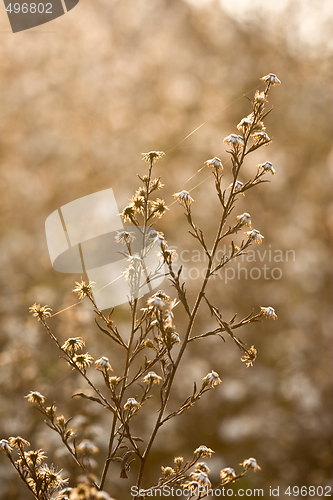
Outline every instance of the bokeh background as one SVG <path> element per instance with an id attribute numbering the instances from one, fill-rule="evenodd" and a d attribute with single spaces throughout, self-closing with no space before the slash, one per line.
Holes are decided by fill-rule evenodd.
<path id="1" fill-rule="evenodd" d="M 193 384 L 214 368 L 224 382 L 204 397 L 194 408 L 164 426 L 152 454 L 145 487 L 157 481 L 161 465 L 171 465 L 174 455 L 190 458 L 197 445 L 205 444 L 217 452 L 209 462 L 215 485 L 221 467 L 233 466 L 254 455 L 263 469 L 235 486 L 264 488 L 267 499 L 269 486 L 280 487 L 280 496 L 289 485 L 326 485 L 332 480 L 332 252 L 332 94 L 332 37 L 333 8 L 330 0 L 287 0 L 283 2 L 186 0 L 83 0 L 68 14 L 42 27 L 12 35 L 3 5 L 0 14 L 0 74 L 1 238 L 0 437 L 20 435 L 30 440 L 33 448 L 45 447 L 50 462 L 65 470 L 74 486 L 78 473 L 62 450 L 60 442 L 24 397 L 31 390 L 39 390 L 67 416 L 74 415 L 73 425 L 79 437 L 88 435 L 100 448 L 97 464 L 104 458 L 108 417 L 91 403 L 71 399 L 71 394 L 85 387 L 65 363 L 40 325 L 27 312 L 33 302 L 47 303 L 57 312 L 77 301 L 71 290 L 78 276 L 58 273 L 51 268 L 44 232 L 44 221 L 51 212 L 70 201 L 111 186 L 122 209 L 138 185 L 136 174 L 145 172 L 139 153 L 151 150 L 163 150 L 168 153 L 155 169 L 166 185 L 162 196 L 170 206 L 173 192 L 188 188 L 195 199 L 194 214 L 211 242 L 219 216 L 213 183 L 206 168 L 197 173 L 207 159 L 218 155 L 225 163 L 225 185 L 231 181 L 223 139 L 251 109 L 245 95 L 251 98 L 263 75 L 274 71 L 283 83 L 269 94 L 274 109 L 265 122 L 273 143 L 249 157 L 241 177 L 245 180 L 255 172 L 257 164 L 270 159 L 277 171 L 271 182 L 251 191 L 239 201 L 239 212 L 250 211 L 253 223 L 266 237 L 260 251 L 267 251 L 264 262 L 241 263 L 251 267 L 280 267 L 282 279 L 213 280 L 208 295 L 228 321 L 236 311 L 239 317 L 268 304 L 276 309 L 280 320 L 249 325 L 238 334 L 245 343 L 256 346 L 259 356 L 253 368 L 246 368 L 231 340 L 212 339 L 192 345 L 182 364 L 170 406 L 175 408 L 192 390 Z M 84 303 L 52 318 L 50 324 L 62 342 L 69 336 L 83 336 L 93 357 L 107 355 L 117 370 L 118 349 L 101 339 L 88 304 Z M 187 258 L 198 248 L 189 235 L 181 207 L 175 204 L 155 228 L 164 232 L 169 244 L 188 251 Z M 0 499 L 26 499 L 27 493 L 2 455 L 0 469 Z M 107 490 L 117 499 L 129 498 L 136 471 L 135 463 L 128 481 L 119 478 L 117 466 L 110 474 Z M 216 326 L 203 306 L 195 331 L 197 335 Z M 136 424 L 138 433 L 146 437 L 155 415 L 148 411 Z M 127 336 L 128 309 L 119 306 L 114 314 L 120 330 Z M 271 263 L 268 250 L 281 250 L 284 262 Z M 174 313 L 179 335 L 183 334 L 184 318 L 180 309 Z M 193 279 L 188 286 L 190 301 L 199 284 Z M 285 257 L 287 249 L 295 251 L 295 259 Z M 202 123 L 206 123 L 188 139 L 182 140 Z M 185 266 L 199 268 L 202 264 L 190 261 Z M 173 290 L 165 283 L 164 290 L 173 297 Z"/>

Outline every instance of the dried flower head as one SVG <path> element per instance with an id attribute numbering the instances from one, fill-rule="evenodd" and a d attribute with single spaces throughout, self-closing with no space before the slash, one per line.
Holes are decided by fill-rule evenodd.
<path id="1" fill-rule="evenodd" d="M 238 179 L 235 183 L 234 187 L 234 191 L 235 193 L 240 192 L 243 186 L 243 183 L 240 181 Z M 230 189 L 232 189 L 233 185 L 233 183 L 232 183 L 227 187 Z"/>
<path id="2" fill-rule="evenodd" d="M 42 478 L 43 480 L 47 485 L 49 490 L 54 490 L 63 487 L 68 483 L 69 479 L 64 479 L 61 475 L 61 471 L 56 471 L 53 466 L 49 467 L 47 464 L 43 464 L 38 470 L 38 474 L 39 478 Z"/>
<path id="3" fill-rule="evenodd" d="M 242 136 L 234 134 L 230 134 L 230 135 L 224 138 L 223 142 L 231 146 L 236 147 L 243 147 L 244 145 L 244 140 Z"/>
<path id="4" fill-rule="evenodd" d="M 15 436 L 17 437 L 10 437 L 8 440 L 11 447 L 14 448 L 14 447 L 21 450 L 26 446 L 27 447 L 31 446 L 30 445 L 30 443 L 26 440 L 19 436 Z"/>
<path id="5" fill-rule="evenodd" d="M 101 371 L 105 371 L 109 370 L 113 371 L 108 358 L 104 356 L 101 357 L 101 358 L 95 361 L 96 369 Z"/>
<path id="6" fill-rule="evenodd" d="M 274 309 L 275 308 L 268 306 L 270 307 L 261 307 L 261 314 L 266 317 L 270 319 L 276 320 L 278 317 Z"/>
<path id="7" fill-rule="evenodd" d="M 171 467 L 167 466 L 168 467 L 163 467 L 162 465 L 161 469 L 163 473 L 163 479 L 165 479 L 175 474 L 175 470 Z"/>
<path id="8" fill-rule="evenodd" d="M 36 391 L 30 391 L 30 393 L 24 398 L 27 398 L 29 402 L 34 403 L 43 404 L 45 401 L 45 397 L 40 393 Z"/>
<path id="9" fill-rule="evenodd" d="M 178 469 L 179 468 L 183 465 L 184 459 L 182 456 L 179 456 L 174 458 L 174 462 Z"/>
<path id="10" fill-rule="evenodd" d="M 281 82 L 275 74 L 271 73 L 268 74 L 268 75 L 261 77 L 261 80 L 265 81 L 268 85 L 269 84 L 273 86 L 276 85 L 280 85 L 281 83 Z"/>
<path id="11" fill-rule="evenodd" d="M 51 311 L 53 310 L 46 305 L 44 306 L 39 306 L 41 305 L 36 303 L 29 307 L 29 312 L 33 314 L 33 317 L 37 317 L 38 321 L 42 321 L 51 316 Z"/>
<path id="12" fill-rule="evenodd" d="M 128 398 L 127 402 L 125 403 L 124 408 L 126 410 L 135 410 L 139 409 L 141 405 L 140 404 L 135 398 L 131 397 L 132 398 Z"/>
<path id="13" fill-rule="evenodd" d="M 163 243 L 165 244 L 164 234 L 161 232 L 159 232 L 154 229 L 150 228 L 146 235 L 146 241 L 148 244 L 149 245 L 154 245 L 155 243 L 159 243 L 159 244 Z"/>
<path id="14" fill-rule="evenodd" d="M 99 450 L 97 446 L 91 441 L 87 439 L 82 440 L 80 443 L 76 448 L 79 453 L 90 456 L 95 454 L 98 453 Z"/>
<path id="15" fill-rule="evenodd" d="M 76 337 L 74 338 L 70 338 L 65 341 L 61 348 L 67 352 L 73 353 L 81 349 L 85 346 L 85 344 L 84 340 L 80 337 Z"/>
<path id="16" fill-rule="evenodd" d="M 151 371 L 143 378 L 143 381 L 152 385 L 157 384 L 159 384 L 161 380 L 162 382 L 162 377 L 157 375 L 155 372 Z"/>
<path id="17" fill-rule="evenodd" d="M 81 278 L 81 282 L 75 282 L 76 286 L 73 290 L 73 292 L 77 293 L 80 299 L 82 299 L 87 296 L 91 296 L 92 292 L 92 288 L 95 283 L 96 282 L 90 281 L 87 285 Z"/>
<path id="18" fill-rule="evenodd" d="M 143 160 L 147 162 L 156 162 L 160 159 L 165 155 L 165 153 L 161 151 L 151 151 L 147 153 L 142 153 L 142 160 Z"/>
<path id="19" fill-rule="evenodd" d="M 209 488 L 211 487 L 211 483 L 206 473 L 200 470 L 195 470 L 194 472 L 190 473 L 190 477 L 195 481 L 205 488 Z"/>
<path id="20" fill-rule="evenodd" d="M 203 163 L 209 167 L 214 168 L 217 170 L 223 170 L 223 167 L 221 159 L 217 157 L 215 157 L 213 158 L 208 160 Z"/>
<path id="21" fill-rule="evenodd" d="M 253 121 L 250 116 L 243 118 L 237 126 L 237 129 L 240 130 L 246 131 L 247 129 L 251 127 Z"/>
<path id="22" fill-rule="evenodd" d="M 194 201 L 195 200 L 191 197 L 189 192 L 185 190 L 180 191 L 182 192 L 174 193 L 174 198 L 180 202 L 180 203 L 186 207 L 187 207 L 193 203 Z"/>
<path id="23" fill-rule="evenodd" d="M 124 222 L 129 221 L 133 221 L 136 214 L 136 211 L 134 206 L 132 205 L 127 205 L 129 206 L 125 207 L 121 214 L 122 217 Z"/>
<path id="24" fill-rule="evenodd" d="M 109 382 L 112 390 L 116 390 L 115 389 L 121 380 L 121 378 L 116 376 L 113 376 L 109 378 Z"/>
<path id="25" fill-rule="evenodd" d="M 154 217 L 161 218 L 168 209 L 169 208 L 165 205 L 165 201 L 161 199 L 157 198 L 155 201 L 151 202 L 152 214 Z"/>
<path id="26" fill-rule="evenodd" d="M 26 452 L 24 452 L 24 457 L 28 465 L 37 466 L 35 465 L 40 465 L 47 457 L 45 453 L 42 449 L 37 449 L 39 450 L 33 450 Z"/>
<path id="27" fill-rule="evenodd" d="M 147 304 L 149 308 L 155 308 L 159 310 L 162 310 L 169 306 L 170 301 L 170 297 L 160 290 L 149 298 L 148 297 Z"/>
<path id="28" fill-rule="evenodd" d="M 163 188 L 164 186 L 164 184 L 159 180 L 161 179 L 157 178 L 150 181 L 149 189 L 150 191 L 151 192 L 155 190 L 159 190 Z"/>
<path id="29" fill-rule="evenodd" d="M 221 382 L 221 378 L 220 380 L 219 376 L 217 372 L 213 371 L 209 373 L 203 378 L 204 384 L 205 385 L 211 385 L 211 387 L 215 387 L 215 386 L 220 384 Z"/>
<path id="30" fill-rule="evenodd" d="M 258 131 L 252 134 L 253 139 L 254 138 L 256 145 L 268 144 L 270 141 L 271 143 L 271 139 L 266 132 L 262 131 Z"/>
<path id="31" fill-rule="evenodd" d="M 245 460 L 241 463 L 238 465 L 242 465 L 244 469 L 245 470 L 253 469 L 255 473 L 257 470 L 261 470 L 261 468 L 257 463 L 256 459 L 252 457 L 250 458 Z"/>
<path id="32" fill-rule="evenodd" d="M 72 357 L 73 361 L 79 369 L 84 370 L 91 365 L 93 361 L 93 357 L 88 353 L 77 354 Z"/>
<path id="33" fill-rule="evenodd" d="M 179 334 L 176 332 L 171 332 L 170 335 L 170 344 L 172 345 L 177 344 L 181 344 L 181 340 Z"/>
<path id="34" fill-rule="evenodd" d="M 0 450 L 6 453 L 11 453 L 12 449 L 12 447 L 10 445 L 9 441 L 5 439 L 1 439 L 0 442 Z"/>
<path id="35" fill-rule="evenodd" d="M 145 199 L 144 197 L 137 194 L 135 194 L 131 199 L 131 206 L 134 207 L 136 213 L 143 213 L 145 205 Z"/>
<path id="36" fill-rule="evenodd" d="M 251 227 L 251 216 L 250 214 L 245 212 L 245 213 L 242 214 L 237 216 L 238 223 L 244 225 L 249 225 L 247 226 Z"/>
<path id="37" fill-rule="evenodd" d="M 125 245 L 128 245 L 135 240 L 135 237 L 133 232 L 121 231 L 117 231 L 117 235 L 115 236 L 115 240 L 117 243 L 121 243 Z"/>
<path id="38" fill-rule="evenodd" d="M 199 462 L 201 463 L 197 463 L 196 468 L 201 471 L 207 473 L 205 474 L 210 474 L 211 471 L 210 470 L 208 466 L 203 462 Z"/>
<path id="39" fill-rule="evenodd" d="M 220 472 L 220 477 L 223 483 L 226 482 L 228 482 L 233 479 L 236 478 L 236 473 L 234 469 L 230 467 L 229 467 L 222 469 Z"/>
<path id="40" fill-rule="evenodd" d="M 255 229 L 252 230 L 245 233 L 250 241 L 254 241 L 258 243 L 259 244 L 261 244 L 264 237 L 265 236 L 261 235 L 259 231 Z"/>
<path id="41" fill-rule="evenodd" d="M 253 366 L 253 363 L 257 357 L 257 351 L 254 346 L 253 344 L 250 349 L 249 348 L 241 358 L 241 361 L 245 363 L 247 367 Z"/>
<path id="42" fill-rule="evenodd" d="M 203 458 L 207 457 L 211 457 L 211 456 L 214 452 L 213 450 L 204 445 L 202 445 L 198 447 L 194 452 L 197 456 L 198 457 Z"/>
<path id="43" fill-rule="evenodd" d="M 268 172 L 269 172 L 273 175 L 274 175 L 276 171 L 275 170 L 272 163 L 268 161 L 264 162 L 266 163 L 260 164 L 258 166 L 259 171 Z"/>

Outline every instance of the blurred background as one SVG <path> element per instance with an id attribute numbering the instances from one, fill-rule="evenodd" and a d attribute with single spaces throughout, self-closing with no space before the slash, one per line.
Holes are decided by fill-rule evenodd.
<path id="1" fill-rule="evenodd" d="M 220 214 L 208 168 L 198 171 L 206 160 L 218 155 L 225 164 L 225 186 L 231 181 L 223 137 L 236 131 L 237 123 L 252 110 L 248 100 L 257 88 L 265 88 L 258 78 L 272 71 L 283 83 L 270 91 L 269 104 L 275 107 L 266 120 L 267 131 L 273 139 L 272 144 L 249 156 L 240 179 L 244 181 L 256 172 L 256 164 L 271 160 L 277 175 L 240 199 L 236 214 L 250 212 L 253 224 L 265 237 L 254 262 L 238 262 L 248 268 L 278 267 L 274 277 L 255 272 L 227 281 L 220 276 L 212 282 L 207 294 L 228 321 L 237 312 L 239 318 L 266 305 L 275 308 L 280 320 L 253 324 L 237 332 L 242 340 L 259 351 L 253 368 L 246 368 L 234 343 L 213 338 L 192 344 L 180 368 L 170 406 L 175 409 L 208 372 L 215 369 L 224 382 L 207 394 L 195 407 L 163 427 L 149 463 L 146 488 L 158 480 L 161 465 L 172 465 L 173 456 L 191 457 L 194 449 L 204 443 L 216 452 L 208 462 L 216 485 L 220 468 L 234 466 L 253 455 L 263 469 L 235 486 L 265 488 L 280 486 L 280 495 L 288 485 L 326 486 L 332 478 L 332 253 L 332 117 L 332 36 L 333 9 L 331 1 L 294 0 L 274 2 L 239 0 L 156 0 L 83 0 L 68 14 L 39 28 L 12 35 L 3 6 L 0 15 L 0 76 L 1 236 L 0 437 L 20 435 L 30 441 L 33 449 L 44 447 L 52 464 L 65 470 L 74 486 L 79 473 L 62 450 L 60 439 L 44 423 L 41 415 L 23 398 L 30 390 L 39 391 L 67 417 L 74 415 L 73 426 L 79 437 L 89 436 L 100 448 L 96 464 L 103 462 L 108 425 L 107 416 L 91 403 L 70 399 L 73 393 L 86 388 L 66 364 L 40 324 L 28 314 L 29 305 L 40 302 L 60 311 L 77 301 L 71 290 L 79 275 L 61 274 L 51 268 L 43 226 L 48 215 L 64 204 L 81 197 L 111 187 L 122 210 L 138 186 L 137 174 L 146 172 L 139 153 L 158 149 L 168 153 L 156 166 L 156 173 L 166 185 L 160 196 L 171 206 L 173 193 L 186 188 L 196 200 L 193 210 L 198 225 L 206 229 L 208 242 L 212 242 Z M 119 351 L 101 337 L 88 304 L 84 303 L 52 318 L 49 323 L 61 342 L 70 336 L 83 336 L 93 357 L 108 356 L 117 373 Z M 186 248 L 187 272 L 205 265 L 194 260 L 198 247 L 189 234 L 182 208 L 175 203 L 156 227 L 179 252 Z M 26 499 L 27 492 L 2 455 L 0 469 L 1 499 Z M 110 474 L 107 491 L 117 499 L 130 497 L 129 490 L 135 481 L 135 463 L 128 480 L 120 479 L 117 465 Z M 135 422 L 137 432 L 145 438 L 152 424 L 156 404 L 151 402 L 151 409 Z M 194 333 L 198 335 L 216 326 L 203 305 Z M 128 308 L 117 307 L 114 318 L 125 337 L 128 332 Z M 178 333 L 183 335 L 184 317 L 179 305 L 174 312 Z M 200 283 L 194 278 L 187 284 L 190 302 Z M 166 281 L 163 290 L 173 297 L 174 293 Z M 203 126 L 187 139 L 182 139 L 204 122 Z M 281 261 L 272 260 L 278 250 Z"/>

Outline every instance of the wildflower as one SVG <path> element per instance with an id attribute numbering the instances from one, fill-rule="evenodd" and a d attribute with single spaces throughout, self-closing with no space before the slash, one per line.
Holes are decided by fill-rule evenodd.
<path id="1" fill-rule="evenodd" d="M 24 398 L 27 398 L 29 402 L 34 403 L 43 404 L 45 401 L 45 397 L 40 393 L 36 391 L 30 391 L 30 393 Z"/>
<path id="2" fill-rule="evenodd" d="M 88 353 L 83 353 L 85 354 L 78 354 L 74 356 L 73 357 L 73 362 L 80 368 L 78 369 L 84 370 L 91 365 L 93 361 L 93 357 Z"/>
<path id="3" fill-rule="evenodd" d="M 114 376 L 109 378 L 109 382 L 112 389 L 115 390 L 115 389 L 120 381 L 121 379 L 120 377 Z"/>
<path id="4" fill-rule="evenodd" d="M 135 398 L 128 398 L 127 402 L 125 403 L 124 408 L 126 410 L 134 410 L 139 409 L 141 405 L 140 404 Z"/>
<path id="5" fill-rule="evenodd" d="M 201 462 L 197 464 L 196 467 L 199 470 L 206 473 L 206 474 L 210 474 L 210 470 L 208 466 L 203 462 Z"/>
<path id="6" fill-rule="evenodd" d="M 24 452 L 24 456 L 27 463 L 34 466 L 36 465 L 40 465 L 47 457 L 45 453 L 42 449 L 37 449 L 39 450 L 32 450 L 28 452 Z"/>
<path id="7" fill-rule="evenodd" d="M 262 77 L 261 80 L 265 81 L 268 85 L 269 84 L 273 86 L 276 85 L 280 85 L 281 83 L 281 82 L 274 73 L 270 73 L 267 75 Z"/>
<path id="8" fill-rule="evenodd" d="M 220 472 L 220 477 L 223 483 L 224 482 L 229 481 L 235 478 L 236 478 L 236 473 L 234 469 L 230 467 L 229 467 L 222 469 Z"/>
<path id="9" fill-rule="evenodd" d="M 237 126 L 238 131 L 239 130 L 243 130 L 244 131 L 250 127 L 251 127 L 252 123 L 252 119 L 249 117 L 244 117 Z"/>
<path id="10" fill-rule="evenodd" d="M 147 300 L 147 305 L 151 308 L 153 307 L 159 310 L 163 310 L 167 306 L 170 301 L 170 297 L 166 295 L 163 291 L 159 291 L 156 293 L 151 297 Z"/>
<path id="11" fill-rule="evenodd" d="M 142 153 L 142 160 L 146 161 L 147 162 L 155 162 L 162 158 L 165 154 L 164 152 L 160 151 L 153 151 L 146 153 Z"/>
<path id="12" fill-rule="evenodd" d="M 109 370 L 113 371 L 108 358 L 104 356 L 101 357 L 101 358 L 95 361 L 96 369 L 101 371 L 105 371 Z"/>
<path id="13" fill-rule="evenodd" d="M 145 198 L 137 194 L 135 194 L 131 199 L 131 206 L 134 207 L 135 211 L 136 212 L 143 213 L 143 212 L 145 205 Z"/>
<path id="14" fill-rule="evenodd" d="M 153 245 L 156 243 L 160 243 L 158 244 L 165 243 L 164 234 L 153 229 L 150 229 L 148 233 L 147 231 L 146 238 L 146 240 L 149 245 Z"/>
<path id="15" fill-rule="evenodd" d="M 1 439 L 0 442 L 0 450 L 6 453 L 10 453 L 12 451 L 12 447 L 10 445 L 9 441 L 5 439 Z"/>
<path id="16" fill-rule="evenodd" d="M 143 381 L 152 385 L 157 384 L 159 384 L 162 379 L 162 377 L 158 376 L 155 372 L 151 371 L 143 378 Z"/>
<path id="17" fill-rule="evenodd" d="M 276 313 L 274 309 L 275 308 L 268 306 L 270 307 L 261 307 L 261 314 L 266 317 L 270 319 L 276 320 L 278 318 Z"/>
<path id="18" fill-rule="evenodd" d="M 254 458 L 250 458 L 245 460 L 241 463 L 238 465 L 242 465 L 245 471 L 246 470 L 251 469 L 255 471 L 256 472 L 257 470 L 261 470 L 261 468 L 257 463 L 256 459 Z"/>
<path id="19" fill-rule="evenodd" d="M 206 473 L 202 471 L 198 470 L 196 470 L 190 474 L 190 476 L 193 480 L 197 482 L 202 486 L 206 488 L 210 488 L 211 487 L 211 483 Z"/>
<path id="20" fill-rule="evenodd" d="M 61 475 L 61 471 L 57 471 L 52 467 L 54 466 L 49 467 L 47 464 L 43 464 L 39 469 L 38 472 L 38 476 L 43 479 L 44 482 L 47 483 L 48 487 L 53 489 L 57 489 L 64 486 L 68 483 L 69 479 L 63 479 Z"/>
<path id="21" fill-rule="evenodd" d="M 253 362 L 254 362 L 257 356 L 257 351 L 254 346 L 253 344 L 250 349 L 246 350 L 245 354 L 241 357 L 241 361 L 245 363 L 247 367 L 253 366 Z"/>
<path id="22" fill-rule="evenodd" d="M 251 218 L 250 214 L 245 212 L 245 213 L 242 214 L 237 216 L 238 223 L 244 225 L 249 225 L 247 226 L 251 227 Z"/>
<path id="23" fill-rule="evenodd" d="M 156 200 L 152 202 L 152 213 L 154 217 L 156 217 L 161 218 L 168 209 L 165 204 L 165 201 L 161 199 L 157 198 Z"/>
<path id="24" fill-rule="evenodd" d="M 117 243 L 121 243 L 125 245 L 127 245 L 134 241 L 135 239 L 134 233 L 133 232 L 121 231 L 117 231 L 117 235 L 115 236 L 115 240 Z"/>
<path id="25" fill-rule="evenodd" d="M 122 217 L 124 222 L 129 221 L 133 221 L 134 217 L 135 217 L 136 213 L 135 207 L 132 205 L 127 205 L 129 206 L 125 207 L 121 214 Z"/>
<path id="26" fill-rule="evenodd" d="M 159 190 L 163 188 L 164 186 L 163 182 L 162 184 L 159 178 L 157 178 L 152 180 L 151 180 L 149 188 L 151 192 L 155 190 Z"/>
<path id="27" fill-rule="evenodd" d="M 223 142 L 231 146 L 236 147 L 243 147 L 244 145 L 244 140 L 242 136 L 234 134 L 230 134 L 230 135 L 224 138 Z"/>
<path id="28" fill-rule="evenodd" d="M 273 176 L 275 174 L 275 170 L 271 162 L 267 161 L 263 164 L 259 164 L 258 166 L 259 170 L 266 172 L 270 172 Z"/>
<path id="29" fill-rule="evenodd" d="M 29 312 L 33 314 L 33 317 L 37 317 L 38 321 L 42 321 L 51 316 L 51 311 L 53 310 L 46 305 L 44 306 L 39 306 L 41 305 L 36 303 L 29 307 Z"/>
<path id="30" fill-rule="evenodd" d="M 182 191 L 177 193 L 176 193 L 173 195 L 175 199 L 179 201 L 180 203 L 186 207 L 187 207 L 193 203 L 194 201 L 195 200 L 191 197 L 189 192 L 185 190 Z"/>
<path id="31" fill-rule="evenodd" d="M 236 193 L 240 191 L 241 191 L 242 187 L 243 187 L 243 183 L 241 181 L 237 180 L 235 183 L 234 188 L 234 192 Z M 233 183 L 228 186 L 229 189 L 232 189 L 233 185 Z"/>
<path id="32" fill-rule="evenodd" d="M 261 244 L 264 237 L 265 236 L 261 235 L 259 231 L 255 229 L 252 230 L 245 233 L 249 239 L 249 240 L 257 242 L 259 244 Z"/>
<path id="33" fill-rule="evenodd" d="M 170 476 L 175 474 L 175 470 L 171 467 L 163 467 L 163 466 L 161 467 L 163 474 L 163 479 L 165 479 Z"/>
<path id="34" fill-rule="evenodd" d="M 257 131 L 259 132 L 255 132 L 252 136 L 257 144 L 266 144 L 270 142 L 271 140 L 271 139 L 266 132 L 262 131 Z"/>
<path id="35" fill-rule="evenodd" d="M 205 445 L 201 445 L 194 451 L 194 455 L 195 454 L 199 457 L 203 458 L 207 457 L 211 457 L 212 454 L 215 453 L 215 452 L 206 446 Z"/>
<path id="36" fill-rule="evenodd" d="M 222 162 L 219 157 L 215 157 L 213 158 L 208 160 L 203 163 L 209 167 L 221 170 L 223 170 L 223 167 Z"/>
<path id="37" fill-rule="evenodd" d="M 255 102 L 259 104 L 262 104 L 266 102 L 267 100 L 266 96 L 264 92 L 259 92 L 261 91 L 257 90 L 254 97 L 255 97 Z"/>
<path id="38" fill-rule="evenodd" d="M 163 262 L 170 263 L 173 261 L 177 260 L 178 256 L 177 251 L 174 249 L 166 249 L 168 250 L 164 250 L 164 252 L 161 252 L 158 254 L 160 258 Z"/>
<path id="39" fill-rule="evenodd" d="M 181 456 L 179 456 L 174 458 L 174 462 L 178 469 L 179 468 L 180 468 L 184 461 L 184 458 Z"/>
<path id="40" fill-rule="evenodd" d="M 90 296 L 92 293 L 92 287 L 95 282 L 91 281 L 87 284 L 81 278 L 81 282 L 77 282 L 74 284 L 78 285 L 73 289 L 73 292 L 77 293 L 80 299 L 82 299 L 87 296 Z"/>
<path id="41" fill-rule="evenodd" d="M 181 344 L 181 340 L 179 334 L 175 332 L 172 332 L 170 335 L 170 341 L 171 345 L 177 344 Z"/>
<path id="42" fill-rule="evenodd" d="M 76 338 L 71 338 L 67 339 L 65 343 L 63 344 L 61 348 L 67 352 L 69 352 L 73 353 L 85 346 L 85 344 L 84 340 L 80 337 L 74 337 Z"/>
<path id="43" fill-rule="evenodd" d="M 98 448 L 94 443 L 87 439 L 82 440 L 80 443 L 77 447 L 77 451 L 85 455 L 92 455 L 98 453 L 99 449 Z"/>
<path id="44" fill-rule="evenodd" d="M 221 379 L 220 379 L 218 374 L 214 371 L 213 371 L 209 373 L 203 378 L 204 384 L 205 385 L 210 385 L 213 387 L 220 384 L 221 383 Z"/>
<path id="45" fill-rule="evenodd" d="M 30 446 L 30 443 L 26 440 L 19 436 L 15 436 L 17 437 L 10 437 L 8 441 L 9 441 L 10 446 L 13 448 L 15 447 L 22 450 L 24 447 L 25 446 Z"/>

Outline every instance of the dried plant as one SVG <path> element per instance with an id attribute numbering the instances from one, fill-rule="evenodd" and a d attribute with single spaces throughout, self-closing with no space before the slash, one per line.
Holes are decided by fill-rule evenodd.
<path id="1" fill-rule="evenodd" d="M 256 174 L 245 182 L 239 180 L 241 169 L 248 155 L 271 142 L 263 121 L 271 110 L 265 111 L 269 90 L 281 81 L 271 73 L 261 79 L 267 84 L 263 91 L 257 90 L 251 104 L 253 109 L 237 126 L 239 134 L 231 134 L 225 138 L 231 162 L 232 183 L 224 187 L 224 168 L 220 159 L 215 157 L 206 161 L 204 166 L 211 171 L 221 212 L 213 245 L 209 245 L 204 233 L 196 223 L 193 208 L 195 201 L 188 191 L 183 190 L 174 194 L 174 198 L 182 205 L 192 237 L 196 239 L 208 259 L 205 273 L 194 302 L 189 300 L 181 268 L 175 263 L 176 251 L 169 248 L 162 232 L 153 229 L 154 223 L 162 217 L 168 209 L 164 201 L 156 196 L 163 186 L 159 178 L 153 178 L 154 164 L 164 156 L 163 152 L 152 151 L 142 156 L 148 164 L 148 173 L 140 178 L 141 184 L 122 213 L 123 221 L 131 224 L 143 236 L 140 252 L 133 253 L 131 245 L 135 236 L 128 230 L 117 233 L 116 241 L 124 246 L 128 264 L 125 275 L 130 287 L 129 305 L 130 309 L 129 336 L 126 341 L 112 319 L 113 309 L 107 317 L 98 307 L 94 299 L 92 282 L 77 282 L 74 290 L 81 300 L 89 299 L 100 322 L 96 321 L 100 330 L 122 349 L 124 361 L 122 373 L 113 374 L 112 362 L 105 355 L 94 361 L 89 352 L 83 352 L 85 341 L 80 337 L 69 338 L 62 345 L 47 323 L 52 311 L 48 306 L 32 305 L 30 311 L 42 324 L 70 366 L 80 374 L 94 393 L 94 397 L 80 392 L 74 396 L 85 398 L 109 411 L 112 422 L 107 454 L 99 477 L 91 471 L 91 457 L 99 450 L 93 442 L 86 439 L 77 444 L 75 434 L 70 425 L 71 419 L 57 414 L 56 404 L 46 405 L 44 396 L 38 392 L 30 392 L 27 398 L 43 415 L 48 426 L 57 433 L 85 479 L 75 487 L 67 487 L 68 480 L 62 478 L 61 473 L 45 463 L 46 455 L 43 450 L 26 451 L 30 444 L 19 436 L 1 440 L 0 446 L 34 497 L 39 500 L 58 499 L 111 499 L 104 489 L 110 467 L 117 468 L 121 478 L 129 478 L 131 464 L 135 459 L 139 463 L 137 480 L 130 492 L 135 499 L 144 498 L 156 489 L 176 487 L 187 491 L 188 498 L 204 498 L 213 490 L 237 481 L 249 471 L 261 469 L 254 458 L 245 459 L 238 474 L 232 466 L 220 470 L 220 483 L 213 486 L 209 478 L 210 471 L 203 459 L 210 458 L 214 451 L 202 444 L 187 458 L 175 457 L 171 466 L 161 466 L 161 476 L 154 485 L 142 489 L 148 459 L 158 433 L 162 426 L 190 408 L 207 392 L 216 388 L 221 382 L 220 375 L 213 370 L 203 377 L 200 387 L 194 382 L 193 390 L 175 412 L 168 410 L 176 373 L 189 344 L 213 336 L 229 335 L 241 352 L 241 361 L 252 367 L 258 353 L 254 346 L 248 347 L 234 332 L 244 326 L 259 321 L 263 318 L 276 319 L 277 315 L 272 307 L 261 307 L 257 315 L 252 312 L 236 322 L 236 315 L 228 321 L 223 318 L 219 304 L 213 304 L 206 294 L 210 279 L 230 262 L 243 254 L 253 244 L 261 244 L 264 238 L 258 230 L 252 228 L 251 215 L 246 212 L 236 216 L 234 222 L 229 225 L 238 197 L 263 182 L 267 173 L 276 173 L 270 161 L 258 165 Z M 132 421 L 151 397 L 154 385 L 158 388 L 160 406 L 148 440 L 144 441 L 133 434 Z M 145 299 L 141 296 L 142 276 L 149 285 L 164 272 L 174 289 L 173 299 L 161 290 Z M 193 328 L 201 305 L 216 320 L 215 330 L 193 335 Z M 145 255 L 155 244 L 159 245 L 161 262 L 154 272 L 148 272 L 145 266 Z M 246 238 L 238 245 L 231 241 L 231 250 L 217 260 L 217 252 L 223 240 L 243 230 Z M 182 308 L 186 319 L 186 329 L 177 333 L 174 321 L 174 310 L 177 306 L 180 315 Z M 89 375 L 93 363 L 104 379 L 105 390 L 99 389 Z M 140 368 L 134 370 L 138 359 Z"/>

